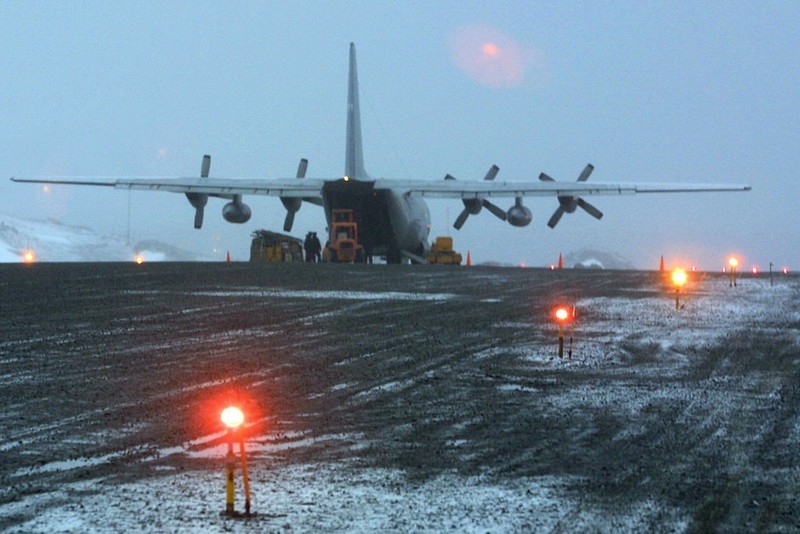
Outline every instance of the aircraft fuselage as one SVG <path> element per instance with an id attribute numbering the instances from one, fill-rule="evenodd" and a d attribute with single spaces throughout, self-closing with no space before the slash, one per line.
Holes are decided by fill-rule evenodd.
<path id="1" fill-rule="evenodd" d="M 353 209 L 355 220 L 359 227 L 359 239 L 369 255 L 385 256 L 398 259 L 403 250 L 421 256 L 427 251 L 430 226 L 430 213 L 426 204 L 422 199 L 410 197 L 388 190 L 374 190 L 374 181 L 364 180 L 343 179 L 334 181 L 326 182 L 322 190 L 322 197 L 326 219 L 330 228 L 332 209 Z"/>

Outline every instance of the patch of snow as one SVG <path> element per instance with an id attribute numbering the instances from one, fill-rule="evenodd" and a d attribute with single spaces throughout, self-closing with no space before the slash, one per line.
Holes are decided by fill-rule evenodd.
<path id="1" fill-rule="evenodd" d="M 579 262 L 575 263 L 574 268 L 578 269 L 581 268 L 591 268 L 604 269 L 604 266 L 602 262 L 595 258 L 589 258 Z"/>
<path id="2" fill-rule="evenodd" d="M 360 392 L 354 396 L 355 398 L 372 395 L 378 393 L 398 391 L 411 386 L 414 384 L 414 380 L 404 380 L 402 381 L 394 381 L 379 385 L 365 391 Z"/>
<path id="3" fill-rule="evenodd" d="M 539 391 L 538 389 L 533 387 L 516 384 L 503 384 L 496 387 L 500 391 L 516 393 L 524 392 L 531 393 L 535 393 Z"/>
<path id="4" fill-rule="evenodd" d="M 465 477 L 447 473 L 421 483 L 408 483 L 401 471 L 384 469 L 361 469 L 339 464 L 299 464 L 250 471 L 253 517 L 246 519 L 229 519 L 221 514 L 225 507 L 225 473 L 180 472 L 114 487 L 113 493 L 105 491 L 101 480 L 87 481 L 63 486 L 57 491 L 30 496 L 24 500 L 6 505 L 6 513 L 36 512 L 35 517 L 19 526 L 18 532 L 110 532 L 167 530 L 171 532 L 237 532 L 290 530 L 307 531 L 427 531 L 491 532 L 506 531 L 610 530 L 643 531 L 657 523 L 665 530 L 684 530 L 689 520 L 665 503 L 647 500 L 619 514 L 575 497 L 567 492 L 567 487 L 577 481 L 558 477 L 520 478 L 497 484 L 480 477 Z M 243 511 L 241 479 L 237 471 L 235 509 Z"/>
<path id="5" fill-rule="evenodd" d="M 572 266 L 576 268 L 622 269 L 634 269 L 633 265 L 627 258 L 613 252 L 599 250 L 583 249 L 578 251 L 567 253 L 564 257 L 565 265 Z"/>
<path id="6" fill-rule="evenodd" d="M 11 477 L 21 477 L 28 476 L 35 473 L 50 473 L 100 465 L 121 457 L 123 453 L 115 453 L 96 457 L 87 458 L 86 457 L 69 460 L 49 462 L 39 466 L 22 468 L 12 473 Z"/>
<path id="7" fill-rule="evenodd" d="M 352 291 L 320 291 L 298 290 L 264 289 L 253 288 L 233 291 L 195 291 L 188 293 L 194 295 L 216 297 L 248 297 L 271 298 L 296 298 L 316 300 L 328 299 L 339 300 L 416 301 L 437 301 L 455 299 L 457 295 L 445 293 L 419 293 L 388 291 L 384 292 Z M 137 294 L 144 295 L 166 293 L 161 291 L 131 291 L 127 294 Z M 182 291 L 182 295 L 188 294 Z"/>

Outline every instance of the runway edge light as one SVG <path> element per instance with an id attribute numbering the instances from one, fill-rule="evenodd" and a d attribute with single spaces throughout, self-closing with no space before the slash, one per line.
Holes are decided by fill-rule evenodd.
<path id="1" fill-rule="evenodd" d="M 729 287 L 737 287 L 736 274 L 736 270 L 739 265 L 739 261 L 737 257 L 731 256 L 728 260 L 728 264 L 730 268 L 729 273 L 730 271 Z"/>
<path id="2" fill-rule="evenodd" d="M 230 429 L 235 429 L 239 427 L 244 421 L 244 414 L 239 408 L 234 406 L 231 406 L 224 409 L 221 414 L 221 419 L 224 424 Z"/>
<path id="3" fill-rule="evenodd" d="M 228 429 L 227 435 L 228 447 L 226 457 L 226 508 L 222 514 L 229 517 L 251 517 L 251 499 L 244 438 L 242 433 L 238 431 L 245 419 L 244 413 L 238 407 L 230 406 L 222 410 L 220 418 L 223 423 Z M 243 515 L 236 512 L 234 505 L 235 497 L 234 474 L 236 466 L 236 459 L 233 448 L 236 433 L 239 438 L 239 450 L 241 459 L 243 483 L 245 494 L 245 511 Z"/>
<path id="4" fill-rule="evenodd" d="M 673 282 L 675 286 L 675 308 L 676 310 L 680 309 L 680 291 L 682 287 L 687 281 L 688 277 L 686 272 L 682 268 L 677 268 L 673 270 L 671 277 Z"/>
<path id="5" fill-rule="evenodd" d="M 567 306 L 561 305 L 554 310 L 553 315 L 558 326 L 558 354 L 559 358 L 563 358 L 564 346 L 564 329 L 565 325 L 574 319 L 574 309 Z M 568 355 L 571 357 L 571 348 Z M 571 338 L 570 340 L 570 346 L 571 344 Z"/>

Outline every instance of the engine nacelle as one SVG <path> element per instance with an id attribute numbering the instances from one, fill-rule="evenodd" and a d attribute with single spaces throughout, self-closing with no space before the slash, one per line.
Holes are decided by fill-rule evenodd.
<path id="1" fill-rule="evenodd" d="M 559 196 L 558 199 L 560 206 L 568 213 L 574 213 L 578 206 L 578 198 L 574 196 Z"/>
<path id="2" fill-rule="evenodd" d="M 252 213 L 250 207 L 236 199 L 235 200 L 225 205 L 222 210 L 223 217 L 227 222 L 240 224 L 245 223 L 251 218 Z"/>
<path id="3" fill-rule="evenodd" d="M 290 197 L 280 197 L 280 199 L 287 211 L 292 212 L 297 212 L 300 208 L 302 204 L 302 199 L 298 198 Z"/>
<path id="4" fill-rule="evenodd" d="M 483 205 L 482 200 L 478 199 L 463 199 L 462 201 L 464 205 L 467 212 L 472 215 L 476 215 L 480 213 L 482 209 Z"/>
<path id="5" fill-rule="evenodd" d="M 522 199 L 518 197 L 515 201 L 515 205 L 510 208 L 507 213 L 507 220 L 512 226 L 519 227 L 527 226 L 532 221 L 532 214 L 530 210 L 522 204 Z"/>
<path id="6" fill-rule="evenodd" d="M 205 207 L 207 203 L 208 199 L 208 195 L 200 193 L 185 193 L 185 195 L 189 201 L 192 206 L 196 209 Z"/>

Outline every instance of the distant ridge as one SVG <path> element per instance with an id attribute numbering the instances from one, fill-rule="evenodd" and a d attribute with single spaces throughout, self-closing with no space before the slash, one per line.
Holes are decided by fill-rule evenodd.
<path id="1" fill-rule="evenodd" d="M 569 253 L 564 256 L 565 268 L 586 268 L 607 269 L 636 270 L 635 266 L 626 258 L 616 253 L 591 249 L 581 249 L 581 250 Z"/>
<path id="2" fill-rule="evenodd" d="M 0 263 L 21 263 L 23 253 L 27 250 L 33 251 L 38 262 L 92 262 L 133 261 L 138 253 L 143 255 L 145 261 L 198 261 L 197 255 L 154 240 L 143 241 L 129 245 L 124 237 L 100 234 L 86 227 L 67 225 L 54 220 L 38 220 L 16 217 L 0 214 Z"/>

